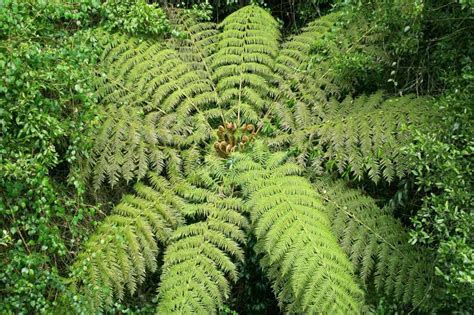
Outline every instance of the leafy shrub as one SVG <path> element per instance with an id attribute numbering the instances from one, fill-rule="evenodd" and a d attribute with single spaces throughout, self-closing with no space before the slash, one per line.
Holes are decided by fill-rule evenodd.
<path id="1" fill-rule="evenodd" d="M 1 312 L 50 312 L 55 296 L 65 289 L 64 278 L 65 266 L 70 260 L 77 245 L 88 234 L 82 222 L 90 220 L 97 207 L 87 205 L 83 198 L 85 191 L 84 182 L 76 167 L 69 170 L 65 165 L 77 163 L 86 153 L 91 144 L 85 133 L 94 123 L 95 99 L 89 79 L 92 75 L 90 66 L 96 59 L 93 37 L 85 31 L 77 30 L 83 25 L 89 24 L 93 15 L 97 13 L 98 3 L 92 1 L 79 4 L 71 2 L 55 3 L 44 1 L 3 1 L 0 14 L 0 24 L 2 45 L 0 49 L 0 128 L 0 211 L 3 234 L 7 241 L 2 246 L 2 262 L 4 266 L 0 274 L 0 280 L 4 289 L 0 303 Z M 73 32 L 77 32 L 75 36 L 66 37 Z"/>
<path id="2" fill-rule="evenodd" d="M 161 35 L 169 33 L 171 29 L 168 19 L 162 9 L 155 4 L 150 4 L 145 0 L 106 0 L 101 8 L 106 27 L 110 29 L 128 32 L 132 34 L 136 34 Z"/>
<path id="3" fill-rule="evenodd" d="M 436 106 L 445 114 L 440 129 L 427 133 L 418 132 L 414 143 L 407 148 L 409 152 L 411 169 L 419 192 L 423 195 L 421 208 L 413 217 L 412 243 L 422 243 L 428 245 L 437 251 L 436 264 L 436 274 L 446 283 L 448 292 L 453 298 L 458 308 L 462 307 L 467 311 L 473 307 L 470 297 L 474 287 L 474 281 L 472 277 L 474 251 L 473 246 L 474 242 L 471 231 L 474 221 L 474 215 L 472 211 L 474 204 L 472 192 L 474 188 L 473 183 L 474 130 L 472 126 L 473 115 L 471 103 L 473 94 L 470 71 L 466 69 L 463 78 L 468 80 L 468 84 L 459 84 L 459 79 L 455 86 L 459 86 L 456 90 L 437 101 Z"/>

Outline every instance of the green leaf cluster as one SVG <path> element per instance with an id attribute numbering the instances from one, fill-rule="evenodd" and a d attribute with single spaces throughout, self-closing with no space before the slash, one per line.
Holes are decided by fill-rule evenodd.
<path id="1" fill-rule="evenodd" d="M 134 34 L 157 36 L 169 33 L 171 30 L 169 22 L 165 13 L 157 4 L 151 4 L 144 0 L 106 0 L 101 6 L 101 15 L 105 21 L 105 26 L 111 30 L 119 30 Z"/>
<path id="2" fill-rule="evenodd" d="M 2 235 L 1 258 L 4 267 L 0 273 L 2 292 L 0 300 L 0 313 L 51 312 L 55 296 L 65 289 L 64 274 L 75 249 L 88 233 L 84 223 L 90 221 L 97 210 L 97 206 L 88 204 L 84 199 L 84 178 L 80 176 L 79 166 L 93 142 L 85 135 L 95 122 L 95 97 L 89 79 L 92 75 L 91 66 L 96 60 L 95 40 L 87 30 L 80 28 L 89 24 L 98 4 L 93 1 L 53 3 L 46 1 L 3 1 L 0 8 L 0 210 Z"/>

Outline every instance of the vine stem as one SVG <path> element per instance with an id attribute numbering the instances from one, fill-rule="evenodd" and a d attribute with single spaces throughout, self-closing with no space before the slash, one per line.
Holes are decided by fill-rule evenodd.
<path id="1" fill-rule="evenodd" d="M 22 241 L 22 242 L 30 255 L 31 255 L 31 251 L 22 233 L 20 228 L 19 227 L 18 232 L 19 234 Z M 12 211 L 12 216 L 14 221 L 16 221 L 16 218 L 13 212 Z"/>

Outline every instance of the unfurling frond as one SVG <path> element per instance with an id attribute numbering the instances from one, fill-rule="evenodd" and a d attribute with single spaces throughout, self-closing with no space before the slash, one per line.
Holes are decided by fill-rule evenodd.
<path id="1" fill-rule="evenodd" d="M 82 294 L 84 306 L 91 312 L 95 312 L 107 305 L 111 305 L 114 300 L 121 300 L 127 290 L 132 295 L 136 290 L 137 286 L 144 281 L 147 270 L 153 272 L 157 269 L 158 244 L 167 242 L 173 230 L 184 223 L 184 219 L 179 209 L 183 201 L 171 192 L 171 184 L 163 178 L 159 178 L 154 174 L 153 185 L 149 186 L 138 182 L 135 186 L 135 195 L 126 195 L 85 244 L 72 269 L 73 275 L 72 279 L 76 289 Z"/>
<path id="2" fill-rule="evenodd" d="M 343 314 L 360 312 L 362 293 L 354 280 L 353 267 L 330 230 L 330 223 L 325 213 L 323 203 L 307 180 L 299 175 L 302 171 L 296 164 L 284 163 L 286 154 L 279 153 L 264 157 L 260 164 L 245 156 L 238 156 L 231 170 L 232 182 L 239 184 L 248 200 L 246 204 L 254 224 L 257 238 L 257 248 L 264 256 L 262 263 L 273 283 L 274 290 L 282 306 L 290 313 L 314 313 Z"/>
<path id="3" fill-rule="evenodd" d="M 227 197 L 210 188 L 215 188 L 212 179 L 210 187 L 202 188 L 196 187 L 187 181 L 177 182 L 175 188 L 181 196 L 189 201 L 182 210 L 186 216 L 194 222 L 179 228 L 172 233 L 164 258 L 164 262 L 158 299 L 158 314 L 187 314 L 191 313 L 206 314 L 215 314 L 230 294 L 229 280 L 236 281 L 239 275 L 234 260 L 243 261 L 243 251 L 241 246 L 245 241 L 245 235 L 243 229 L 247 227 L 247 219 L 241 214 L 243 201 L 235 198 Z M 193 181 L 204 183 L 209 182 L 209 173 L 195 174 Z"/>
<path id="4" fill-rule="evenodd" d="M 364 195 L 358 190 L 348 188 L 342 181 L 337 182 L 321 180 L 317 185 L 318 191 L 326 201 L 325 208 L 331 223 L 331 227 L 342 247 L 356 268 L 361 279 L 367 284 L 373 281 L 377 290 L 394 299 L 417 308 L 430 309 L 431 284 L 434 268 L 428 260 L 429 255 L 424 248 L 410 245 L 408 233 L 392 215 L 384 211 L 377 206 L 372 198 Z"/>

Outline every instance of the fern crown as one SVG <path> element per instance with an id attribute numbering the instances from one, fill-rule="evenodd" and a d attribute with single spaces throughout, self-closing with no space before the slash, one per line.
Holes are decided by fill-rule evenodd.
<path id="1" fill-rule="evenodd" d="M 380 294 L 393 297 L 401 303 L 427 309 L 430 292 L 430 266 L 415 249 L 406 244 L 407 233 L 399 222 L 379 208 L 372 199 L 338 181 L 320 178 L 313 183 L 306 178 L 307 174 L 319 174 L 326 169 L 360 178 L 367 176 L 375 182 L 393 181 L 406 175 L 407 169 L 400 147 L 411 140 L 407 126 L 425 122 L 426 100 L 410 96 L 389 99 L 381 92 L 369 96 L 345 97 L 326 62 L 313 67 L 310 52 L 315 42 L 336 25 L 337 13 L 322 17 L 282 44 L 278 23 L 269 13 L 254 4 L 230 14 L 221 24 L 197 22 L 193 16 L 180 11 L 169 11 L 170 20 L 188 35 L 185 39 L 154 40 L 115 34 L 104 44 L 96 82 L 97 91 L 103 105 L 102 124 L 95 136 L 95 144 L 87 169 L 96 191 L 107 185 L 112 187 L 134 183 L 134 192 L 123 197 L 89 240 L 73 266 L 72 281 L 74 290 L 81 293 L 83 304 L 93 312 L 102 311 L 126 294 L 134 294 L 149 272 L 160 272 L 157 313 L 185 313 L 216 314 L 230 295 L 231 285 L 237 281 L 248 234 L 253 233 L 257 239 L 256 249 L 282 309 L 290 313 L 361 313 L 364 305 L 364 290 L 372 286 Z M 238 127 L 247 130 L 237 136 Z"/>

